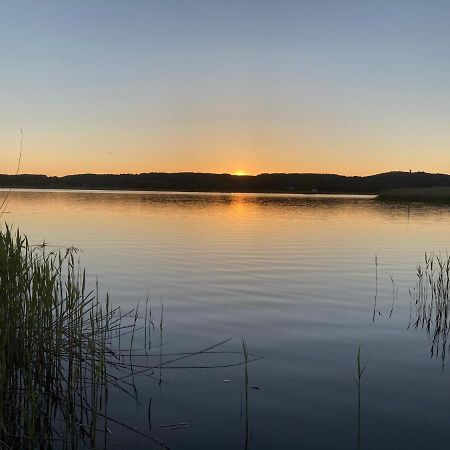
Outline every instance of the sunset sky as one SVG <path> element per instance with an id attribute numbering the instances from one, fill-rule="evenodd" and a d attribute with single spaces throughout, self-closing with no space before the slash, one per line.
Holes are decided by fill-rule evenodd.
<path id="1" fill-rule="evenodd" d="M 329 172 L 361 175 L 392 170 L 421 170 L 450 173 L 450 1 L 371 1 L 319 0 L 275 1 L 153 0 L 4 1 L 0 5 L 0 173 L 14 172 L 22 127 L 25 138 L 21 172 L 55 175 L 90 172 L 106 173 L 166 171 L 241 172 L 253 174 L 264 172 Z"/>

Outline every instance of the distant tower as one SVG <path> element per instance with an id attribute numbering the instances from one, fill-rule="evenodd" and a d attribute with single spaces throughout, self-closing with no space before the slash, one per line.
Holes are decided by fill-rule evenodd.
<path id="1" fill-rule="evenodd" d="M 410 175 L 412 172 L 411 168 L 409 171 Z"/>

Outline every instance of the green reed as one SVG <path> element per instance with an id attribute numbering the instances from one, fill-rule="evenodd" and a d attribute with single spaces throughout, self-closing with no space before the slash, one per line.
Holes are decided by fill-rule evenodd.
<path id="1" fill-rule="evenodd" d="M 102 304 L 92 292 L 86 292 L 86 277 L 75 262 L 75 249 L 69 249 L 63 253 L 45 253 L 45 249 L 31 247 L 25 237 L 7 227 L 0 235 L 0 440 L 3 446 L 14 448 L 30 448 L 43 447 L 45 443 L 59 441 L 59 448 L 76 448 L 79 438 L 89 440 L 91 446 L 95 445 L 99 424 L 99 414 L 106 415 L 108 381 L 107 374 L 107 347 L 114 329 L 108 325 L 116 312 L 110 309 L 109 302 Z"/>
<path id="2" fill-rule="evenodd" d="M 357 449 L 359 450 L 361 447 L 361 390 L 362 378 L 367 366 L 361 362 L 361 344 L 358 348 L 358 350 L 356 359 L 357 367 L 356 381 L 357 387 L 357 405 L 358 409 L 357 422 Z"/>
<path id="3" fill-rule="evenodd" d="M 108 412 L 108 399 L 111 389 L 117 389 L 139 402 L 134 376 L 146 376 L 160 382 L 162 369 L 191 368 L 196 367 L 178 365 L 181 361 L 194 355 L 213 353 L 215 348 L 229 341 L 228 339 L 195 352 L 164 355 L 162 338 L 163 322 L 161 305 L 160 340 L 153 355 L 150 334 L 155 329 L 147 297 L 144 317 L 140 317 L 138 306 L 123 314 L 120 308 L 112 308 L 108 296 L 103 301 L 98 295 L 98 283 L 94 290 L 88 290 L 85 271 L 80 268 L 76 249 L 70 248 L 63 251 L 48 251 L 46 245 L 31 246 L 26 237 L 6 226 L 0 233 L 0 448 L 49 449 L 106 448 L 110 424 L 123 427 L 146 437 L 161 448 L 168 448 L 154 437 L 117 420 Z M 203 366 L 203 368 L 246 364 L 258 358 L 249 359 L 247 349 L 243 349 L 245 361 L 224 365 Z M 142 332 L 143 349 L 134 348 L 138 332 Z M 159 371 L 159 378 L 153 375 Z"/>
<path id="4" fill-rule="evenodd" d="M 242 350 L 244 358 L 244 391 L 245 399 L 244 397 L 245 415 L 245 433 L 244 446 L 244 450 L 248 450 L 249 446 L 249 401 L 248 397 L 249 391 L 249 381 L 248 366 L 249 356 L 247 346 L 245 341 L 243 339 L 242 344 Z"/>
<path id="5" fill-rule="evenodd" d="M 417 275 L 416 286 L 410 292 L 411 305 L 410 324 L 413 323 L 415 328 L 421 328 L 426 330 L 432 344 L 431 349 L 431 356 L 440 355 L 444 365 L 444 363 L 448 347 L 447 341 L 450 330 L 450 255 L 437 254 L 425 255 L 424 265 L 417 266 Z M 412 315 L 414 309 L 415 315 L 414 322 Z"/>
<path id="6" fill-rule="evenodd" d="M 0 234 L 0 448 L 58 448 L 62 449 L 93 448 L 101 443 L 106 447 L 109 421 L 133 429 L 109 416 L 107 409 L 109 390 L 115 386 L 136 399 L 137 389 L 128 379 L 134 375 L 131 356 L 138 317 L 138 307 L 123 315 L 118 308 L 111 308 L 108 295 L 104 302 L 98 296 L 98 283 L 95 290 L 87 291 L 86 276 L 76 259 L 76 248 L 55 252 L 46 252 L 46 245 L 32 247 L 25 236 L 6 227 Z M 113 348 L 112 344 L 131 332 L 130 348 Z M 134 317 L 131 325 L 122 324 L 126 320 L 130 315 Z M 126 353 L 130 354 L 130 362 L 125 362 Z M 146 371 L 151 371 L 153 367 L 146 367 Z"/>

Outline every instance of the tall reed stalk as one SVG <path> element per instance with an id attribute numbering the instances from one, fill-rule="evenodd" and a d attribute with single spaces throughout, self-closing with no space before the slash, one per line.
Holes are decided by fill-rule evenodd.
<path id="1" fill-rule="evenodd" d="M 411 303 L 411 311 L 410 326 L 412 322 L 415 328 L 421 328 L 426 330 L 431 342 L 431 356 L 440 355 L 443 366 L 448 349 L 448 336 L 450 332 L 450 256 L 439 254 L 425 254 L 424 260 L 424 264 L 417 267 L 417 274 L 416 286 L 410 291 Z M 415 320 L 412 319 L 412 311 L 415 310 Z"/>
<path id="2" fill-rule="evenodd" d="M 181 361 L 194 355 L 214 353 L 214 349 L 228 341 L 223 341 L 198 351 L 169 356 L 162 353 L 162 312 L 160 324 L 161 341 L 153 355 L 150 336 L 153 324 L 150 309 L 146 301 L 145 317 L 140 317 L 137 307 L 123 314 L 119 308 L 111 308 L 108 295 L 105 301 L 99 298 L 98 289 L 88 290 L 85 271 L 79 267 L 75 248 L 49 253 L 45 246 L 31 246 L 26 237 L 6 226 L 0 233 L 0 449 L 51 449 L 106 448 L 109 433 L 108 424 L 119 425 L 145 436 L 163 448 L 168 448 L 157 439 L 115 419 L 108 411 L 108 399 L 111 389 L 116 388 L 138 401 L 135 376 L 148 376 L 160 382 L 162 369 L 191 368 L 196 366 L 179 365 Z M 142 331 L 143 349 L 135 348 L 138 331 Z M 225 366 L 246 364 L 250 361 L 245 345 L 243 352 L 245 360 Z M 154 376 L 155 371 L 159 371 L 159 377 Z"/>
<path id="3" fill-rule="evenodd" d="M 357 405 L 358 409 L 357 426 L 357 449 L 360 450 L 361 448 L 361 390 L 362 378 L 364 373 L 366 369 L 366 365 L 362 364 L 361 359 L 361 346 L 359 346 L 358 349 L 356 361 L 357 363 L 357 375 L 356 379 L 357 387 Z"/>
<path id="4" fill-rule="evenodd" d="M 91 292 L 87 293 L 85 273 L 79 269 L 75 261 L 75 249 L 69 249 L 64 254 L 54 253 L 46 254 L 44 250 L 31 247 L 25 237 L 7 227 L 0 235 L 0 441 L 11 448 L 39 448 L 50 442 L 58 441 L 61 448 L 76 448 L 80 439 L 88 439 L 92 447 L 96 443 L 99 426 L 99 415 L 106 416 L 108 380 L 107 373 L 107 346 L 115 329 L 109 325 L 115 313 L 107 303 L 103 305 Z"/>

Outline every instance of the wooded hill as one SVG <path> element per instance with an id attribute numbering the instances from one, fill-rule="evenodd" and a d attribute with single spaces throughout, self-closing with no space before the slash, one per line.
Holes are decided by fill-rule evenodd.
<path id="1" fill-rule="evenodd" d="M 149 190 L 220 192 L 237 192 L 288 193 L 301 192 L 308 193 L 312 192 L 325 193 L 357 193 L 376 194 L 388 190 L 397 188 L 418 187 L 450 186 L 450 175 L 442 174 L 433 174 L 422 172 L 390 172 L 367 176 L 344 176 L 333 174 L 293 173 L 287 174 L 283 173 L 263 174 L 252 176 L 239 176 L 227 174 L 197 173 L 187 172 L 183 173 L 168 173 L 116 174 L 83 174 L 58 177 L 51 176 L 22 174 L 18 175 L 0 175 L 0 187 L 7 188 L 79 189 Z"/>

